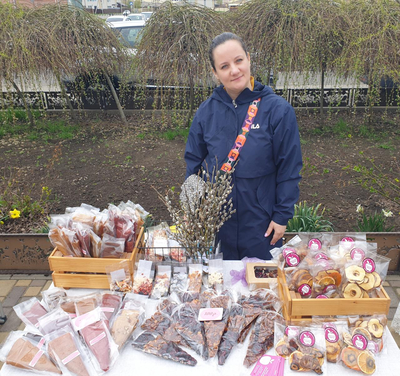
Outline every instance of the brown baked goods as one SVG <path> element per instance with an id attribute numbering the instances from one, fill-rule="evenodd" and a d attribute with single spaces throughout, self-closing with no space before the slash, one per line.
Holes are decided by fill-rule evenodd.
<path id="1" fill-rule="evenodd" d="M 119 315 L 115 319 L 112 326 L 111 333 L 112 337 L 120 349 L 128 339 L 136 328 L 138 322 L 139 314 L 138 310 L 127 309 L 123 309 Z"/>
<path id="2" fill-rule="evenodd" d="M 78 376 L 90 376 L 81 357 L 81 355 L 76 345 L 72 334 L 68 332 L 52 340 L 48 344 L 49 352 L 51 356 L 59 359 L 65 366 L 70 372 Z"/>
<path id="3" fill-rule="evenodd" d="M 16 340 L 6 358 L 6 363 L 15 367 L 32 370 L 41 371 L 53 372 L 54 373 L 61 374 L 61 372 L 51 361 L 43 351 L 38 349 L 38 347 L 34 346 L 30 341 L 20 338 Z"/>

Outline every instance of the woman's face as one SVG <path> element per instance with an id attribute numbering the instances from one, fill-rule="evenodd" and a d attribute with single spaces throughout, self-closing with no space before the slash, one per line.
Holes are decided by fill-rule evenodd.
<path id="1" fill-rule="evenodd" d="M 239 94 L 246 88 L 252 89 L 250 81 L 250 57 L 248 53 L 247 56 L 239 41 L 233 40 L 228 40 L 214 49 L 213 53 L 215 69 L 213 72 L 216 78 L 221 82 L 232 99 L 236 99 Z"/>

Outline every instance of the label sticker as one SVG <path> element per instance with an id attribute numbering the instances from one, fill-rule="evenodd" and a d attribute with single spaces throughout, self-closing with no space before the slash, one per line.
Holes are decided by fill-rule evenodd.
<path id="1" fill-rule="evenodd" d="M 29 364 L 32 368 L 34 368 L 40 358 L 43 354 L 44 352 L 43 350 L 39 350 L 33 358 Z"/>
<path id="2" fill-rule="evenodd" d="M 308 243 L 308 248 L 313 251 L 316 251 L 321 249 L 322 248 L 322 244 L 320 240 L 318 239 L 311 239 Z"/>
<path id="3" fill-rule="evenodd" d="M 326 327 L 325 330 L 325 338 L 328 342 L 333 343 L 335 343 L 339 341 L 339 335 L 336 329 L 331 327 Z"/>
<path id="4" fill-rule="evenodd" d="M 223 312 L 223 308 L 201 308 L 199 311 L 198 320 L 201 321 L 208 321 L 221 320 L 222 318 Z"/>
<path id="5" fill-rule="evenodd" d="M 293 253 L 289 253 L 285 258 L 286 264 L 291 267 L 296 266 L 300 263 L 300 258 L 296 253 L 292 252 Z"/>
<path id="6" fill-rule="evenodd" d="M 357 261 L 361 261 L 365 257 L 365 253 L 362 249 L 358 248 L 353 248 L 350 252 L 350 256 L 352 260 Z"/>
<path id="7" fill-rule="evenodd" d="M 64 365 L 65 365 L 80 355 L 79 351 L 77 350 L 75 351 L 68 356 L 61 360 Z"/>
<path id="8" fill-rule="evenodd" d="M 360 334 L 355 334 L 352 338 L 352 342 L 354 346 L 358 349 L 363 351 L 364 350 L 366 349 L 368 345 L 368 341 L 364 335 Z"/>
<path id="9" fill-rule="evenodd" d="M 306 284 L 302 284 L 298 289 L 298 293 L 299 292 L 301 296 L 309 296 L 311 294 L 312 290 L 310 285 Z"/>
<path id="10" fill-rule="evenodd" d="M 315 337 L 312 332 L 308 331 L 303 331 L 305 332 L 300 333 L 299 339 L 302 344 L 308 347 L 310 347 L 314 346 L 315 342 Z"/>
<path id="11" fill-rule="evenodd" d="M 90 340 L 89 344 L 91 345 L 89 346 L 92 346 L 99 342 L 101 340 L 106 337 L 106 333 L 104 332 L 101 333 L 97 336 L 91 340 Z"/>
<path id="12" fill-rule="evenodd" d="M 367 258 L 363 260 L 363 268 L 367 273 L 371 273 L 375 271 L 376 268 L 374 260 L 370 258 Z"/>

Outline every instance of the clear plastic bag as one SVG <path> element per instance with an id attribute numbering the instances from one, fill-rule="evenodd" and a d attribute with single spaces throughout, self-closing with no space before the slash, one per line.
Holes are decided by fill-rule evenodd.
<path id="1" fill-rule="evenodd" d="M 160 265 L 160 264 L 156 266 L 157 272 L 154 282 L 154 284 L 150 298 L 154 299 L 159 299 L 168 295 L 169 287 L 170 287 L 171 273 L 171 266 L 169 265 Z"/>
<path id="2" fill-rule="evenodd" d="M 133 282 L 130 271 L 129 266 L 129 260 L 122 260 L 121 262 L 107 266 L 105 269 L 108 279 L 111 291 L 125 293 L 133 291 Z"/>
<path id="3" fill-rule="evenodd" d="M 56 308 L 59 304 L 60 299 L 67 296 L 66 290 L 62 288 L 58 287 L 53 287 L 55 288 L 48 289 L 41 292 L 42 297 L 45 305 L 48 311 L 49 311 Z"/>
<path id="4" fill-rule="evenodd" d="M 36 297 L 33 297 L 28 300 L 18 304 L 13 307 L 14 310 L 17 315 L 31 330 L 38 331 L 39 325 L 39 321 L 38 323 L 39 318 L 47 314 L 48 312 L 39 301 Z"/>
<path id="5" fill-rule="evenodd" d="M 51 311 L 38 319 L 39 327 L 40 332 L 44 335 L 49 334 L 62 328 L 67 327 L 71 327 L 71 318 L 68 313 L 61 309 L 62 308 L 58 308 Z"/>

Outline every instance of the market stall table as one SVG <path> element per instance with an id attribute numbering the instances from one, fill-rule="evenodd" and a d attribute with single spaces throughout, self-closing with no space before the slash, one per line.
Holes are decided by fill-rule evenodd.
<path id="1" fill-rule="evenodd" d="M 224 366 L 219 366 L 216 358 L 205 361 L 193 351 L 185 348 L 185 350 L 198 361 L 197 365 L 192 367 L 163 359 L 135 350 L 129 343 L 123 350 L 115 365 L 105 374 L 109 376 L 134 375 L 146 375 L 203 376 L 221 375 L 246 376 L 250 375 L 254 366 L 247 368 L 242 364 L 247 351 L 249 339 L 249 335 L 245 342 L 234 347 Z M 399 376 L 400 355 L 400 351 L 393 337 L 388 329 L 386 329 L 387 342 L 386 347 L 376 360 L 377 368 L 373 376 Z M 339 365 L 327 363 L 327 374 L 330 376 L 346 376 L 363 375 L 363 373 L 354 371 Z M 224 282 L 231 281 L 230 271 L 235 270 L 239 271 L 243 269 L 243 263 L 240 261 L 224 261 Z M 0 376 L 20 376 L 32 374 L 32 372 L 22 370 L 5 364 L 0 372 Z M 84 295 L 96 291 L 91 289 L 69 289 L 67 295 L 74 296 Z M 159 301 L 149 299 L 146 308 L 146 316 L 148 317 L 154 312 Z M 240 282 L 232 287 L 243 292 L 249 292 Z M 313 372 L 301 372 L 298 376 L 317 375 Z M 275 355 L 274 349 L 269 349 L 268 354 Z M 140 329 L 137 329 L 136 335 L 140 333 Z"/>

